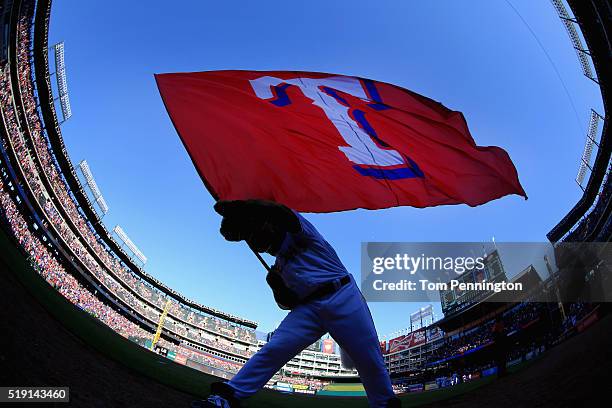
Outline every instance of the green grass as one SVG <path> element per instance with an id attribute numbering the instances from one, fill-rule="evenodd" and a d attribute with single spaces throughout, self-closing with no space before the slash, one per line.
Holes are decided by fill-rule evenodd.
<path id="1" fill-rule="evenodd" d="M 0 255 L 18 279 L 35 298 L 58 320 L 70 331 L 96 350 L 150 379 L 195 396 L 204 397 L 211 382 L 219 380 L 217 378 L 171 361 L 145 349 L 122 337 L 98 320 L 76 307 L 54 290 L 28 263 L 2 230 L 0 230 Z M 354 397 L 350 398 L 300 395 L 286 395 L 268 390 L 263 390 L 249 400 L 248 406 L 252 408 L 259 407 L 273 408 L 278 407 L 306 408 L 315 406 L 319 408 L 368 407 L 365 397 Z M 440 390 L 409 394 L 401 396 L 404 407 L 417 406 L 453 397 L 473 390 L 491 382 L 494 377 L 488 377 Z"/>

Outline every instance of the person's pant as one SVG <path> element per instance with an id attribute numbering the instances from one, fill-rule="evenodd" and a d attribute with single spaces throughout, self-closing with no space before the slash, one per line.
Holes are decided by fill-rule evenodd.
<path id="1" fill-rule="evenodd" d="M 389 375 L 386 369 L 375 329 L 368 306 L 352 277 L 350 282 L 333 294 L 294 308 L 281 323 L 268 343 L 246 363 L 243 367 L 227 384 L 233 388 L 236 397 L 240 399 L 251 396 L 264 386 L 273 375 L 287 362 L 305 348 L 313 343 L 328 332 L 354 361 L 367 394 L 370 407 L 386 407 L 388 401 L 394 397 Z"/>

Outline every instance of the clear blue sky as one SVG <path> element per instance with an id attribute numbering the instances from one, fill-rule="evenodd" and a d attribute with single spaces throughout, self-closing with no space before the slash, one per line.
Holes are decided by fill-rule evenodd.
<path id="1" fill-rule="evenodd" d="M 218 233 L 220 219 L 212 210 L 213 201 L 207 193 L 180 142 L 163 107 L 153 79 L 153 73 L 224 69 L 299 70 L 352 74 L 393 83 L 421 93 L 464 113 L 478 145 L 498 145 L 509 151 L 530 200 L 510 196 L 473 209 L 464 205 L 422 209 L 404 208 L 307 215 L 339 253 L 347 268 L 359 278 L 360 245 L 362 241 L 491 241 L 543 241 L 546 233 L 579 200 L 580 190 L 574 183 L 591 107 L 602 109 L 598 88 L 581 74 L 575 53 L 549 0 L 510 0 L 539 38 L 557 67 L 576 108 L 575 113 L 555 71 L 524 24 L 504 0 L 427 1 L 362 1 L 258 2 L 236 1 L 208 2 L 191 0 L 173 4 L 166 2 L 54 2 L 51 20 L 50 43 L 65 40 L 68 83 L 74 116 L 63 125 L 63 134 L 73 163 L 86 158 L 111 209 L 104 220 L 109 230 L 119 223 L 149 259 L 146 270 L 171 287 L 200 302 L 259 322 L 261 330 L 272 330 L 285 314 L 277 308 L 264 281 L 264 271 L 244 244 L 226 243 Z M 405 303 L 371 303 L 371 308 L 380 336 L 408 326 L 408 315 L 421 305 Z"/>

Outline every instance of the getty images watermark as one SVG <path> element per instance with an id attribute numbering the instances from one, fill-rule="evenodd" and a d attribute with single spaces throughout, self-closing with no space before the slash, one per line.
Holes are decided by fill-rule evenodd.
<path id="1" fill-rule="evenodd" d="M 568 301 L 586 296 L 592 301 L 611 301 L 605 297 L 603 274 L 610 264 L 611 250 L 605 245 L 593 243 L 582 244 L 566 243 L 554 245 L 548 242 L 536 243 L 495 243 L 491 242 L 453 243 L 391 243 L 371 242 L 362 244 L 361 288 L 367 301 L 413 301 L 417 302 L 440 301 L 443 308 L 459 304 L 464 305 L 481 302 L 548 301 Z"/>

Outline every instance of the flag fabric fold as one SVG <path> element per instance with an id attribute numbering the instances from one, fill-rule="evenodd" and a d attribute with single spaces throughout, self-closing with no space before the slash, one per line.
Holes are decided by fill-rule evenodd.
<path id="1" fill-rule="evenodd" d="M 159 74 L 155 76 L 163 101 L 177 131 L 202 179 L 215 198 L 224 200 L 255 199 L 272 200 L 302 212 L 331 212 L 358 208 L 375 209 L 404 205 L 418 207 L 465 203 L 473 207 L 510 194 L 526 195 L 519 181 L 517 172 L 507 153 L 499 147 L 480 147 L 475 144 L 462 114 L 448 109 L 439 103 L 410 91 L 390 84 L 356 77 L 320 73 L 284 71 L 213 71 L 191 73 Z"/>

